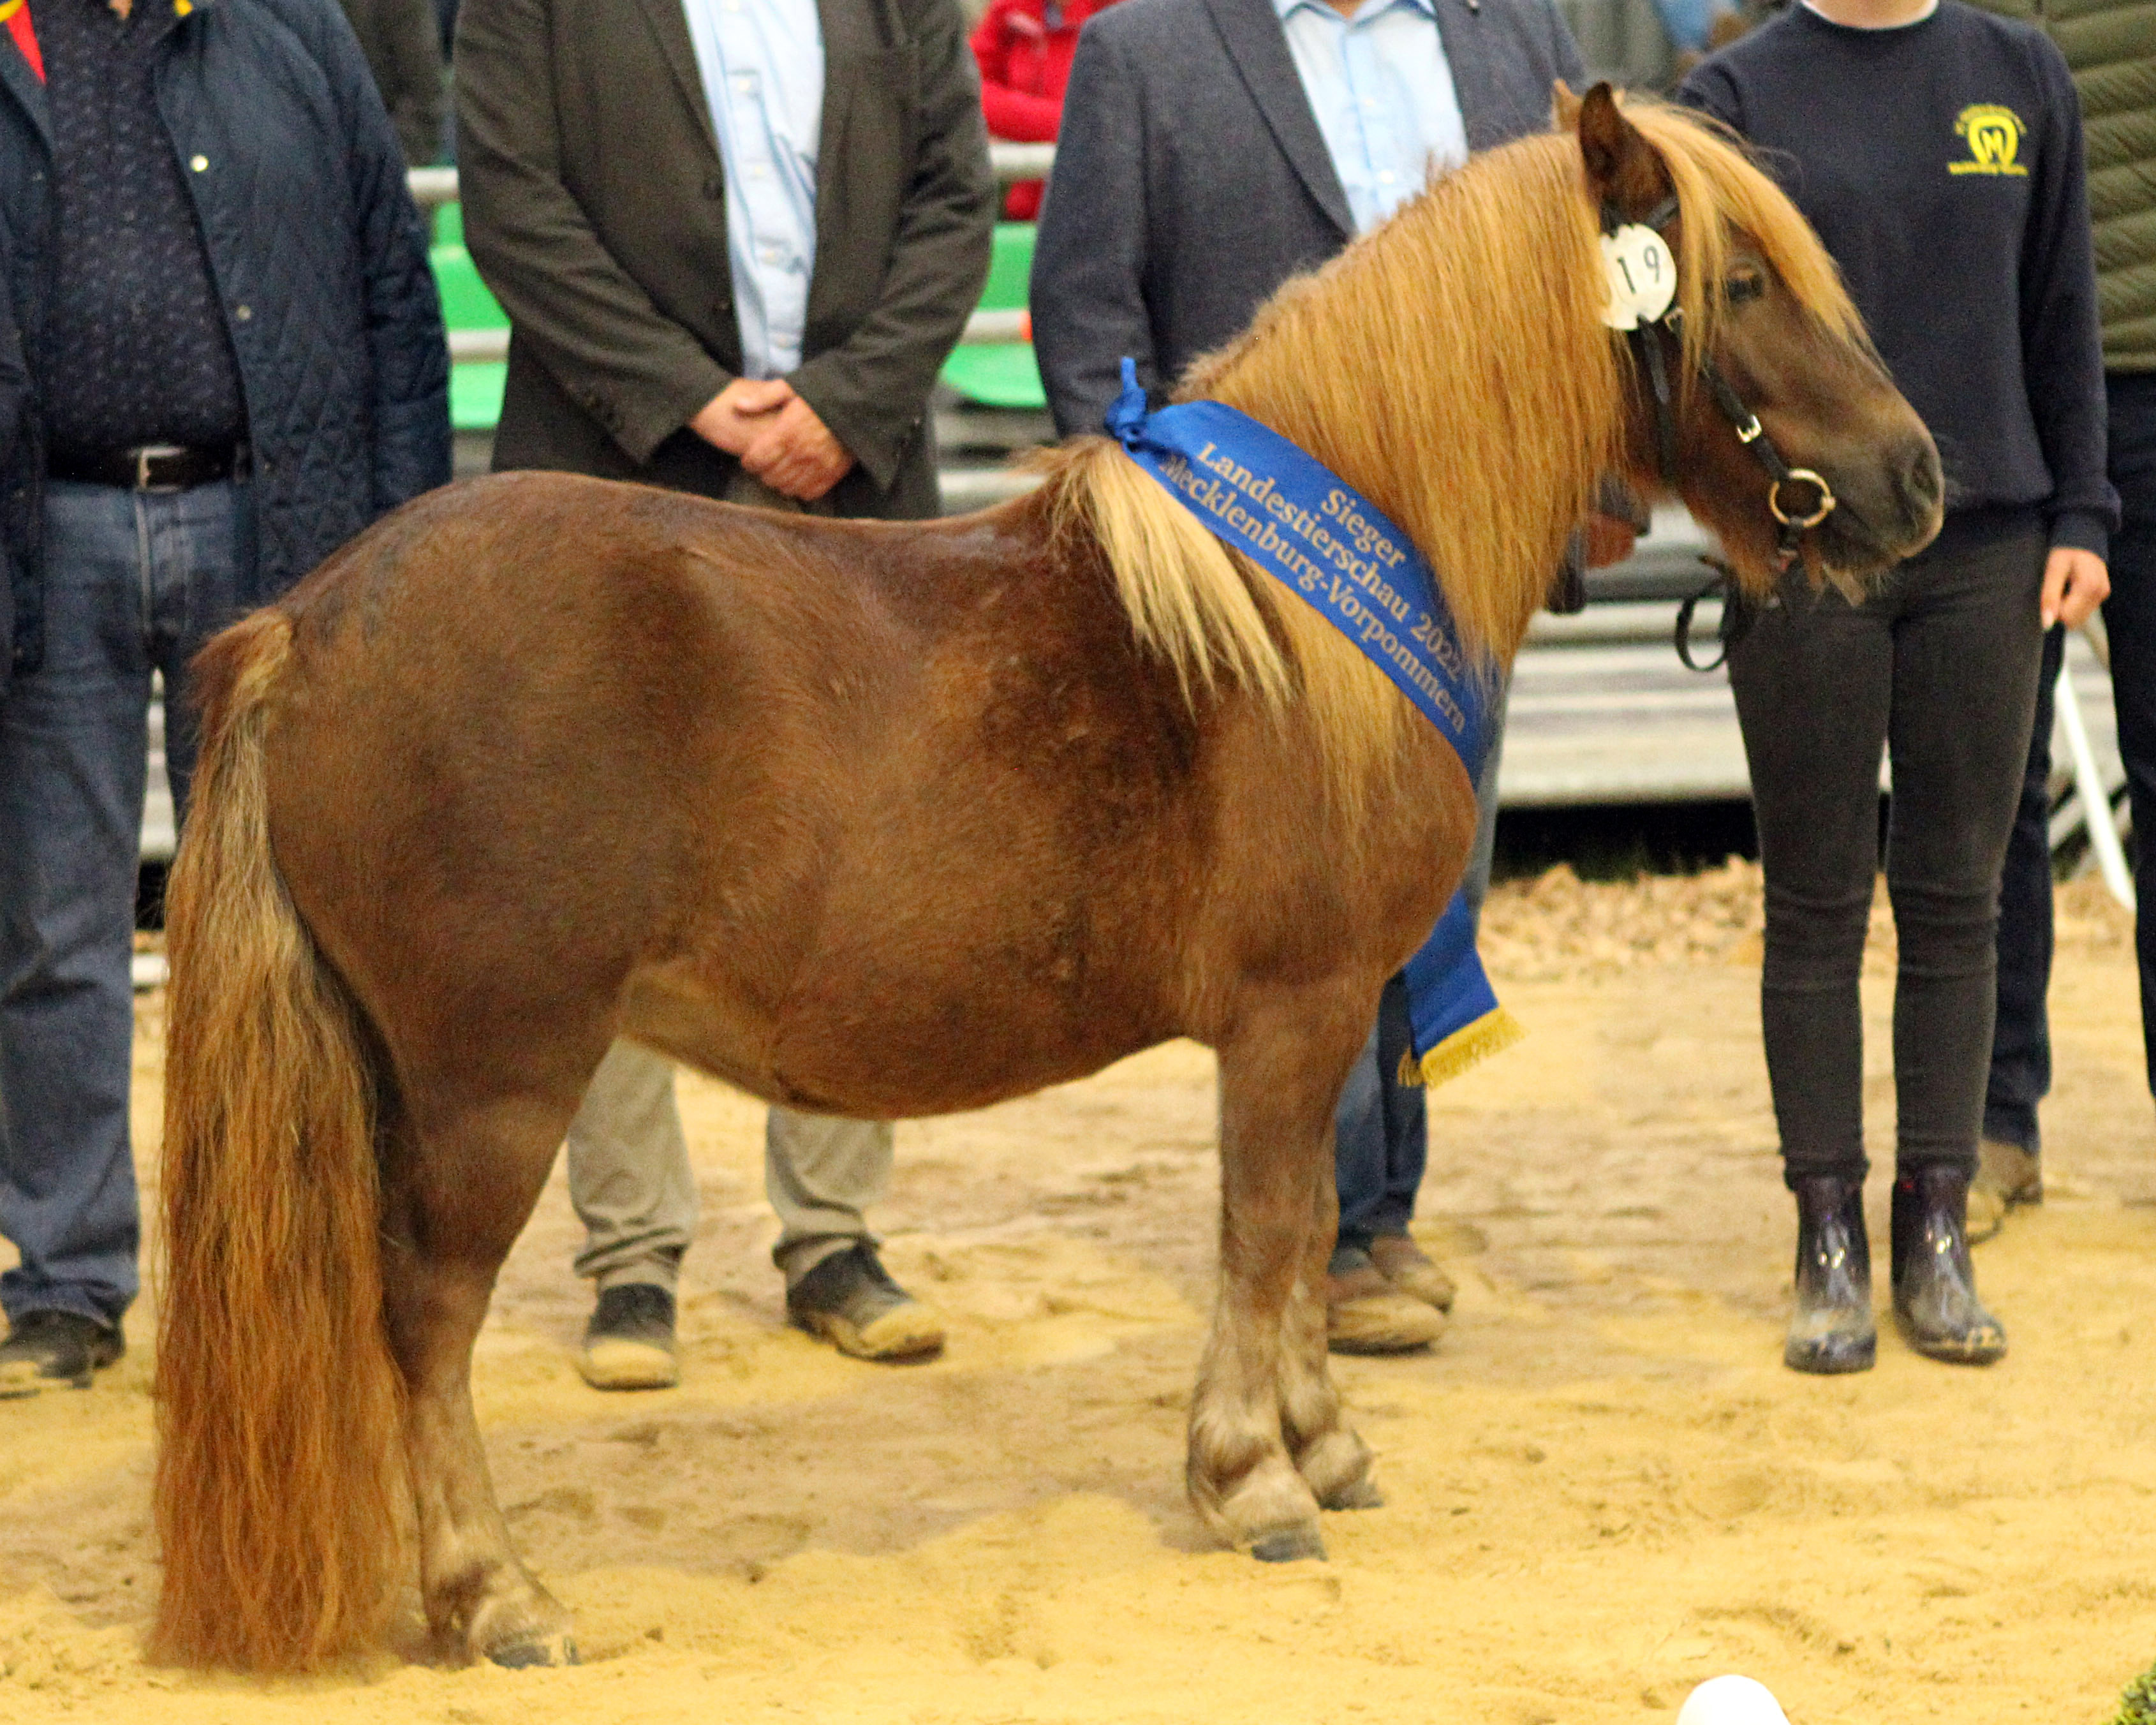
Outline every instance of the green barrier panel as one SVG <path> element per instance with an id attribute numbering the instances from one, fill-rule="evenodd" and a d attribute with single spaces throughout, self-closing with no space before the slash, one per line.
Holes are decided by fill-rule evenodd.
<path id="1" fill-rule="evenodd" d="M 943 369 L 943 379 L 966 398 L 988 407 L 1039 411 L 1047 403 L 1032 348 L 1028 344 L 969 344 L 957 347 Z M 445 322 L 452 331 L 507 328 L 507 316 L 484 283 L 463 244 L 459 207 L 451 203 L 438 208 L 430 258 L 441 296 Z M 989 274 L 980 303 L 986 311 L 1023 308 L 1026 303 L 1035 230 L 1030 223 L 998 223 Z M 499 418 L 506 368 L 499 363 L 465 363 L 452 367 L 452 423 L 459 431 L 491 431 Z"/>
<path id="2" fill-rule="evenodd" d="M 449 203 L 436 211 L 435 244 L 430 249 L 430 261 L 441 298 L 445 323 L 451 331 L 506 329 L 506 314 L 485 285 L 461 241 L 460 207 Z M 491 432 L 496 426 L 501 413 L 506 367 L 499 362 L 454 364 L 450 377 L 452 427 L 459 432 Z"/>
<path id="3" fill-rule="evenodd" d="M 506 375 L 506 363 L 463 363 L 451 367 L 450 403 L 453 429 L 461 433 L 490 433 L 495 429 L 501 415 Z"/>
<path id="4" fill-rule="evenodd" d="M 942 380 L 965 398 L 983 406 L 1039 411 L 1046 406 L 1046 398 L 1030 344 L 964 344 L 956 348 L 942 369 Z M 996 225 L 989 273 L 979 305 L 982 310 L 1024 309 L 1027 305 L 1035 231 L 1032 223 L 1000 223 Z"/>
<path id="5" fill-rule="evenodd" d="M 444 321 L 451 331 L 502 329 L 508 327 L 507 316 L 480 277 L 466 249 L 461 245 L 436 245 L 430 249 L 430 260 L 442 300 Z"/>

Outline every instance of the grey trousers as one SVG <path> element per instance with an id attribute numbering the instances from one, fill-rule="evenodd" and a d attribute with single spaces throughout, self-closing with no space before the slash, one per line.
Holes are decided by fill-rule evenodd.
<path id="1" fill-rule="evenodd" d="M 675 1098 L 672 1065 L 663 1057 L 632 1043 L 616 1042 L 601 1063 L 566 1137 L 571 1197 L 587 1231 L 587 1245 L 574 1262 L 577 1275 L 593 1279 L 600 1291 L 636 1281 L 675 1288 L 680 1263 L 696 1228 L 698 1201 Z M 810 1116 L 773 1106 L 766 1121 L 766 1192 L 783 1225 L 773 1256 L 791 1288 L 824 1259 L 870 1235 L 864 1215 L 887 1189 L 893 1158 L 894 1133 L 891 1124 Z M 742 473 L 728 488 L 726 501 L 797 511 L 803 506 Z"/>
<path id="2" fill-rule="evenodd" d="M 617 1285 L 644 1281 L 672 1289 L 697 1224 L 698 1200 L 675 1096 L 673 1066 L 665 1057 L 625 1040 L 613 1045 L 595 1074 L 567 1137 L 570 1194 L 588 1237 L 573 1267 L 603 1291 Z M 773 1106 L 767 1117 L 765 1189 L 783 1228 L 773 1255 L 790 1287 L 829 1255 L 869 1235 L 865 1214 L 887 1190 L 895 1140 L 890 1123 L 820 1117 Z"/>

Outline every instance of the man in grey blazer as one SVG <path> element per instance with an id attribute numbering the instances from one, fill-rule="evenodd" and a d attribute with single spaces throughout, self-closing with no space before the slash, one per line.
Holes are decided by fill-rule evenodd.
<path id="1" fill-rule="evenodd" d="M 466 242 L 513 325 L 495 468 L 548 468 L 655 484 L 762 507 L 889 519 L 934 516 L 938 504 L 927 398 L 985 280 L 994 205 L 977 80 L 957 0 L 465 0 L 456 39 L 459 147 Z M 675 1381 L 675 1283 L 697 1211 L 670 1066 L 655 1054 L 621 1043 L 603 1060 L 568 1136 L 569 1184 L 588 1238 L 576 1267 L 599 1288 L 578 1368 L 599 1389 L 656 1388 Z M 889 1124 L 819 1119 L 773 1107 L 767 1129 L 766 1185 L 783 1230 L 775 1249 L 793 1322 L 865 1358 L 915 1358 L 942 1346 L 941 1324 L 885 1273 L 864 1218 L 891 1168 Z"/>
<path id="2" fill-rule="evenodd" d="M 1030 289 L 1034 341 L 1060 432 L 1099 432 L 1127 355 L 1156 405 L 1192 359 L 1240 334 L 1258 307 L 1288 276 L 1318 265 L 1420 188 L 1429 172 L 1549 125 L 1554 81 L 1584 82 L 1577 46 L 1548 0 L 1127 0 L 1088 23 L 1072 66 L 1055 165 L 1039 233 Z M 1424 1096 L 1394 1079 L 1407 1035 L 1405 989 L 1398 978 L 1385 988 L 1373 1034 L 1344 1090 L 1337 1122 L 1337 1168 L 1342 1214 L 1328 1301 L 1332 1345 L 1340 1351 L 1389 1353 L 1428 1345 L 1441 1331 L 1453 1288 L 1407 1234 L 1427 1151 Z M 1466 887 L 1478 905 L 1487 882 L 1494 833 L 1502 706 L 1478 792 L 1483 815 Z M 1597 562 L 1629 552 L 1630 528 L 1597 518 Z"/>

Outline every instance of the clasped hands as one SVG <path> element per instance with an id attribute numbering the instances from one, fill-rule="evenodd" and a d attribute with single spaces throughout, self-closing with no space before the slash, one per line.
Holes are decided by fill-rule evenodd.
<path id="1" fill-rule="evenodd" d="M 689 429 L 716 447 L 737 457 L 745 470 L 775 491 L 803 502 L 812 502 L 825 495 L 854 466 L 854 458 L 784 378 L 758 380 L 737 378 L 730 382 L 688 422 Z"/>

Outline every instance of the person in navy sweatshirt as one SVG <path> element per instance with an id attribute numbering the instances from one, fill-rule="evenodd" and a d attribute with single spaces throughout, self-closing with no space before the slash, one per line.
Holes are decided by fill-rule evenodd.
<path id="1" fill-rule="evenodd" d="M 1861 603 L 1793 577 L 1729 654 L 1750 768 L 1767 885 L 1762 1024 L 1788 1183 L 1798 1200 L 1796 1307 L 1784 1355 L 1794 1369 L 1827 1373 L 1868 1368 L 1876 1353 L 1863 1201 L 1861 961 L 1879 855 L 1877 784 L 1882 751 L 1891 742 L 1893 792 L 1884 856 L 1900 947 L 1893 1029 L 1898 1138 L 1891 1215 L 1893 1310 L 1911 1347 L 1943 1361 L 1984 1364 L 2004 1354 L 2005 1332 L 1976 1296 L 1965 1233 L 1993 1028 L 1997 896 L 2035 710 L 2045 629 L 2082 621 L 2108 591 L 2105 558 L 2118 506 L 2105 474 L 2106 410 L 2080 112 L 2066 63 L 2039 31 L 1949 0 L 1807 0 L 1694 69 L 1681 95 L 1753 141 L 1835 257 L 1893 378 L 1935 434 L 1947 475 L 1946 522 L 1938 540 Z"/>

